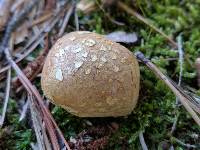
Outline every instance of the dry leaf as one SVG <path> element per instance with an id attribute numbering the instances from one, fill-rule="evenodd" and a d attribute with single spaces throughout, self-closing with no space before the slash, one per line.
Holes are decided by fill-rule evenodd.
<path id="1" fill-rule="evenodd" d="M 78 10 L 86 14 L 88 14 L 96 9 L 95 1 L 87 0 L 81 0 L 77 5 L 77 10 Z"/>
<path id="2" fill-rule="evenodd" d="M 18 27 L 16 31 L 13 33 L 14 39 L 14 44 L 16 45 L 24 41 L 26 37 L 28 37 L 29 32 L 28 31 L 28 24 L 26 21 L 25 23 Z"/>
<path id="3" fill-rule="evenodd" d="M 115 42 L 127 43 L 130 44 L 128 43 L 133 43 L 137 42 L 138 38 L 136 34 L 137 33 L 132 32 L 134 33 L 127 33 L 123 31 L 115 31 L 117 32 L 113 32 L 107 35 L 106 34 L 106 38 Z"/>
<path id="4" fill-rule="evenodd" d="M 12 5 L 10 4 L 14 1 L 10 0 L 0 0 L 0 31 L 2 31 L 6 24 L 10 15 L 10 9 Z"/>

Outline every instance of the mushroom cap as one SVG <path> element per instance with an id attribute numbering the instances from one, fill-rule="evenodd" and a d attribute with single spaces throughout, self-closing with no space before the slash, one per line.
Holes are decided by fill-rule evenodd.
<path id="1" fill-rule="evenodd" d="M 102 35 L 86 31 L 78 31 L 69 33 L 62 37 L 54 44 L 47 57 L 43 68 L 41 82 L 43 92 L 51 101 L 53 103 L 62 107 L 72 114 L 81 117 L 106 117 L 111 116 L 115 117 L 120 116 L 125 116 L 131 113 L 136 105 L 139 93 L 139 80 L 140 82 L 139 66 L 137 61 L 133 54 L 125 47 L 117 43 L 108 40 Z"/>

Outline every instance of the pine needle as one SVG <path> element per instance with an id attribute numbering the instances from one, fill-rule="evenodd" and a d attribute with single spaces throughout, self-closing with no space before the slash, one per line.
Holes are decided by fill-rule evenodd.
<path id="1" fill-rule="evenodd" d="M 164 38 L 176 48 L 178 47 L 177 43 L 174 41 L 167 35 L 151 23 L 145 18 L 134 10 L 128 6 L 124 3 L 120 1 L 118 1 L 118 7 L 130 14 L 137 18 L 137 19 L 141 21 L 145 24 L 147 25 L 155 31 L 162 35 Z"/>
<path id="2" fill-rule="evenodd" d="M 37 109 L 37 108 L 34 102 L 35 101 L 33 96 L 29 94 L 28 95 L 28 100 L 31 112 L 31 116 L 36 136 L 38 148 L 41 150 L 51 150 L 51 146 L 46 134 L 45 129 L 43 125 L 41 115 Z"/>
<path id="3" fill-rule="evenodd" d="M 7 78 L 6 89 L 4 102 L 2 114 L 0 117 L 0 127 L 3 125 L 6 113 L 8 103 L 9 99 L 10 91 L 11 77 L 11 69 L 9 69 L 7 73 Z"/>
<path id="4" fill-rule="evenodd" d="M 145 64 L 150 70 L 154 72 L 155 75 L 159 78 L 164 81 L 164 82 L 172 91 L 179 99 L 182 104 L 192 117 L 196 123 L 200 126 L 200 119 L 197 113 L 200 114 L 200 107 L 199 102 L 194 98 L 196 97 L 187 94 L 183 88 L 179 86 L 172 80 L 166 75 L 163 74 L 151 61 L 144 56 L 144 54 L 138 51 L 138 52 L 135 53 L 136 58 Z"/>

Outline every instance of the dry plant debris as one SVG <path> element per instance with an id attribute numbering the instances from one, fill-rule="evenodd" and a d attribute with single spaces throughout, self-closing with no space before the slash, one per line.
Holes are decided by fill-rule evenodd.
<path id="1" fill-rule="evenodd" d="M 194 1 L 193 3 L 189 0 L 180 1 L 176 0 L 160 1 L 133 1 L 101 0 L 89 2 L 84 0 L 78 2 L 70 0 L 40 0 L 0 0 L 0 52 L 1 56 L 0 63 L 0 98 L 1 112 L 0 149 L 28 149 L 32 148 L 39 149 L 142 149 L 200 149 L 200 143 L 199 112 L 200 101 L 197 81 L 199 74 L 199 61 L 198 59 L 200 50 L 199 43 L 200 32 L 199 31 L 199 9 L 200 5 L 198 1 Z M 40 74 L 46 57 L 49 50 L 59 37 L 67 33 L 76 30 L 87 30 L 106 35 L 114 32 L 114 36 L 111 39 L 121 43 L 132 51 L 140 50 L 148 59 L 147 64 L 155 69 L 154 63 L 159 69 L 157 71 L 173 90 L 176 96 L 159 80 L 143 65 L 140 66 L 141 76 L 141 84 L 139 102 L 132 114 L 125 118 L 79 118 L 72 116 L 61 108 L 53 105 L 42 95 L 40 83 Z M 170 78 L 179 83 L 178 87 Z M 180 99 L 180 103 L 176 104 L 175 99 Z M 109 124 L 113 121 L 117 123 L 114 126 Z M 122 31 L 123 35 L 119 34 L 115 31 Z M 184 107 L 190 112 L 191 113 L 187 113 Z M 161 73 L 168 76 L 163 77 Z M 173 41 L 177 38 L 177 42 Z"/>

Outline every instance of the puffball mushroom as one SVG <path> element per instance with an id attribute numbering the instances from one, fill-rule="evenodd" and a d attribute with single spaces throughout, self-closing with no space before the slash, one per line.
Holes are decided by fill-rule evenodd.
<path id="1" fill-rule="evenodd" d="M 125 116 L 131 113 L 136 105 L 139 93 L 139 80 L 140 76 L 138 63 L 136 59 L 128 49 L 117 43 L 108 40 L 102 35 L 86 31 L 78 31 L 76 32 L 72 32 L 65 35 L 56 42 L 50 51 L 47 57 L 43 68 L 41 82 L 42 88 L 44 93 L 53 103 L 62 107 L 72 114 L 81 117 L 107 117 L 111 116 L 115 117 L 120 116 Z"/>

